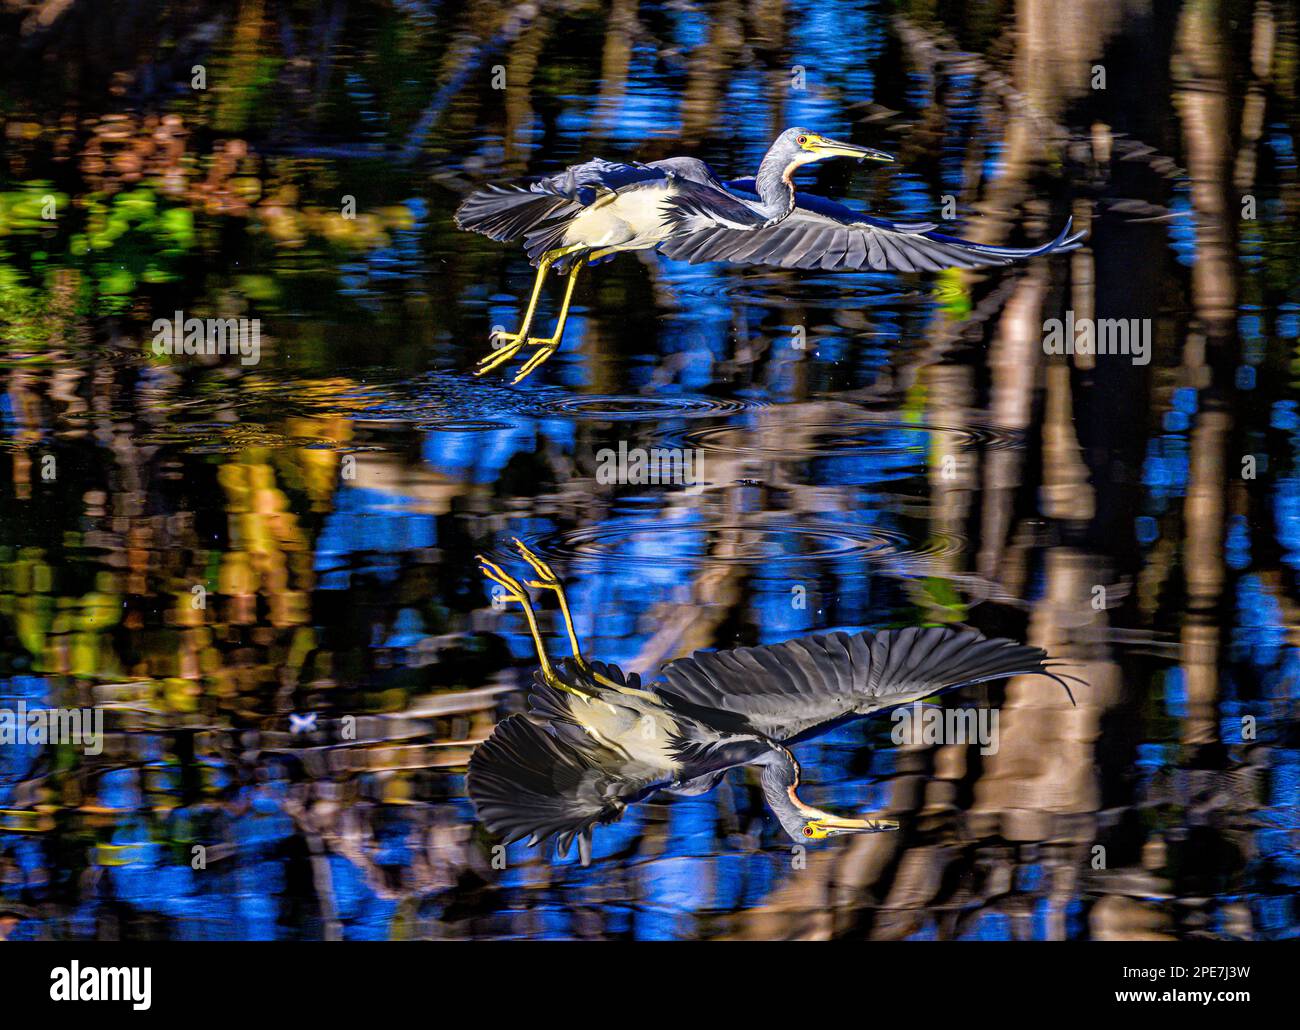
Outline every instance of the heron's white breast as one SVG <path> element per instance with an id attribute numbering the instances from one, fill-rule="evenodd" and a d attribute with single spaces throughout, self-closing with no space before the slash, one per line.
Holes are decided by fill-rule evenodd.
<path id="1" fill-rule="evenodd" d="M 565 245 L 581 244 L 592 248 L 619 247 L 638 249 L 650 247 L 669 237 L 669 226 L 661 207 L 671 187 L 655 185 L 638 187 L 618 194 L 611 199 L 598 201 L 578 214 L 569 225 L 564 236 Z"/>
<path id="2" fill-rule="evenodd" d="M 647 706 L 641 711 L 618 702 L 608 703 L 601 700 L 586 702 L 576 699 L 570 703 L 570 710 L 575 719 L 597 738 L 622 750 L 631 758 L 648 766 L 671 773 L 675 772 L 679 764 L 668 748 L 668 741 L 677 726 L 665 710 Z"/>

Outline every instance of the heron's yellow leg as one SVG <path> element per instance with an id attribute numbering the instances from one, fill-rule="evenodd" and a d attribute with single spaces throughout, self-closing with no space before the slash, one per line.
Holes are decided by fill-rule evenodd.
<path id="1" fill-rule="evenodd" d="M 480 555 L 475 557 L 479 563 L 481 572 L 489 579 L 503 587 L 507 591 L 503 598 L 506 602 L 515 601 L 521 603 L 538 656 L 540 665 L 544 678 L 549 682 L 557 682 L 558 678 L 546 653 L 530 598 L 522 585 L 498 566 Z"/>
<path id="2" fill-rule="evenodd" d="M 529 587 L 552 590 L 556 593 L 574 659 L 579 663 L 585 665 L 563 586 L 547 564 L 539 558 L 516 537 L 513 542 L 523 558 L 535 571 L 540 579 L 526 583 Z"/>
<path id="3" fill-rule="evenodd" d="M 523 320 L 520 333 L 513 334 L 497 332 L 492 334 L 492 342 L 503 341 L 502 345 L 479 360 L 475 375 L 482 375 L 511 359 L 522 347 L 535 312 L 536 306 L 544 280 L 554 260 L 549 253 L 544 255 L 539 264 L 532 293 Z"/>
<path id="4" fill-rule="evenodd" d="M 516 333 L 493 333 L 493 341 L 504 341 L 501 346 L 480 360 L 475 375 L 481 375 L 492 370 L 512 358 L 526 344 L 536 309 L 543 283 L 550 268 L 556 261 L 570 253 L 583 249 L 580 244 L 544 252 L 538 264 L 538 269 L 530 299 L 524 315 L 520 330 Z"/>
<path id="5" fill-rule="evenodd" d="M 525 345 L 535 345 L 539 348 L 528 360 L 512 382 L 517 384 L 548 359 L 559 347 L 567 320 L 571 300 L 579 273 L 587 261 L 587 257 L 578 257 L 567 273 L 567 286 L 553 335 L 548 338 L 528 338 Z"/>

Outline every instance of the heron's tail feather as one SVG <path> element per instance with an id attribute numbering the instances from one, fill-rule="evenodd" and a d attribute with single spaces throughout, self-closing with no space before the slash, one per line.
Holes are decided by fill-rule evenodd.
<path id="1" fill-rule="evenodd" d="M 559 248 L 568 226 L 567 210 L 559 220 L 543 223 L 527 232 L 525 236 L 525 249 L 531 261 L 535 266 L 545 252 Z M 556 264 L 557 271 L 564 271 L 570 262 L 562 261 Z"/>
<path id="2" fill-rule="evenodd" d="M 515 186 L 488 185 L 472 193 L 462 202 L 455 215 L 456 224 L 460 229 L 477 232 L 497 241 L 508 241 L 517 239 L 568 213 L 574 206 L 573 200 L 550 192 L 539 192 Z"/>

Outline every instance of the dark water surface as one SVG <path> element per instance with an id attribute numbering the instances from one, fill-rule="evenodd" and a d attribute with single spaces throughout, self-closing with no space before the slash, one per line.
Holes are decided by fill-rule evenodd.
<path id="1" fill-rule="evenodd" d="M 104 714 L 103 752 L 35 743 L 0 745 L 0 932 L 12 938 L 946 937 L 1027 939 L 1300 936 L 1300 485 L 1297 20 L 1293 5 L 1235 0 L 1130 3 L 604 2 L 70 5 L 49 24 L 30 3 L 0 9 L 13 60 L 0 74 L 0 637 L 0 708 L 97 706 Z M 591 867 L 513 844 L 500 866 L 464 795 L 465 759 L 501 716 L 521 709 L 535 659 L 519 608 L 493 605 L 476 553 L 520 572 L 511 540 L 519 537 L 563 577 L 587 653 L 644 674 L 694 649 L 777 642 L 811 632 L 959 622 L 1028 641 L 1077 664 L 1077 708 L 1052 683 L 1029 678 L 962 691 L 953 703 L 999 710 L 1000 746 L 893 744 L 889 719 L 849 724 L 797 747 L 808 802 L 842 813 L 887 812 L 903 829 L 792 849 L 743 769 L 702 798 L 655 799 L 597 833 Z M 962 236 L 1016 246 L 1050 237 L 1070 215 L 1091 234 L 1078 253 L 973 274 L 789 273 L 623 256 L 580 279 L 564 348 L 521 386 L 508 385 L 520 361 L 479 379 L 470 374 L 493 326 L 516 327 L 534 275 L 520 249 L 454 231 L 450 214 L 469 187 L 586 159 L 701 156 L 728 178 L 751 174 L 775 133 L 794 123 L 897 154 L 887 169 L 831 161 L 800 173 L 801 186 L 902 221 L 938 220 L 950 196 Z M 174 313 L 261 319 L 261 360 L 154 355 L 152 325 Z M 1150 320 L 1151 360 L 1045 354 L 1043 323 L 1074 316 Z M 703 485 L 609 484 L 601 474 L 602 449 L 673 449 L 700 461 Z M 563 654 L 561 622 L 546 601 L 547 639 Z M 560 300 L 552 282 L 539 311 L 545 329 Z"/>

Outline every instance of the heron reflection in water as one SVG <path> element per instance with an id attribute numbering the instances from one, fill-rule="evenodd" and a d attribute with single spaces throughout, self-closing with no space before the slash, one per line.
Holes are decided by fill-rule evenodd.
<path id="1" fill-rule="evenodd" d="M 562 856 L 576 839 L 582 864 L 590 861 L 592 827 L 620 820 L 627 807 L 660 791 L 694 797 L 714 788 L 730 768 L 757 766 L 765 799 L 787 834 L 798 841 L 898 829 L 898 822 L 881 818 L 846 818 L 807 805 L 797 795 L 801 769 L 787 745 L 853 718 L 869 715 L 962 687 L 1024 674 L 1046 675 L 1071 690 L 1041 649 L 955 627 L 919 628 L 810 636 L 775 645 L 698 653 L 665 665 L 659 682 L 645 687 L 638 676 L 583 656 L 562 585 L 544 562 L 517 539 L 514 545 L 539 578 L 522 583 L 480 555 L 481 572 L 504 589 L 503 601 L 521 603 L 540 662 L 529 696 L 529 713 L 508 716 L 471 756 L 466 785 L 480 820 L 508 843 L 527 838 L 531 846 L 555 836 Z M 548 658 L 527 587 L 556 593 L 572 655 L 557 664 Z"/>
<path id="2" fill-rule="evenodd" d="M 546 361 L 560 345 L 580 269 L 626 251 L 657 249 L 671 259 L 799 269 L 925 271 L 998 265 L 1076 247 L 1084 233 L 1070 235 L 1070 220 L 1056 238 L 1038 247 L 1018 248 L 980 244 L 937 232 L 935 223 L 897 223 L 860 213 L 827 198 L 796 192 L 791 176 L 802 166 L 837 156 L 887 162 L 894 158 L 878 150 L 836 141 L 798 127 L 786 130 L 771 144 L 754 178 L 722 183 L 705 163 L 695 158 L 675 157 L 646 164 L 613 162 L 597 158 L 568 168 L 559 175 L 478 189 L 461 204 L 455 215 L 457 226 L 502 241 L 521 240 L 538 273 L 518 332 L 492 334 L 497 349 L 480 360 L 477 375 L 509 362 L 524 346 L 537 347 L 513 381 L 518 383 Z M 554 333 L 548 337 L 530 335 L 543 282 L 552 268 L 568 277 Z"/>

